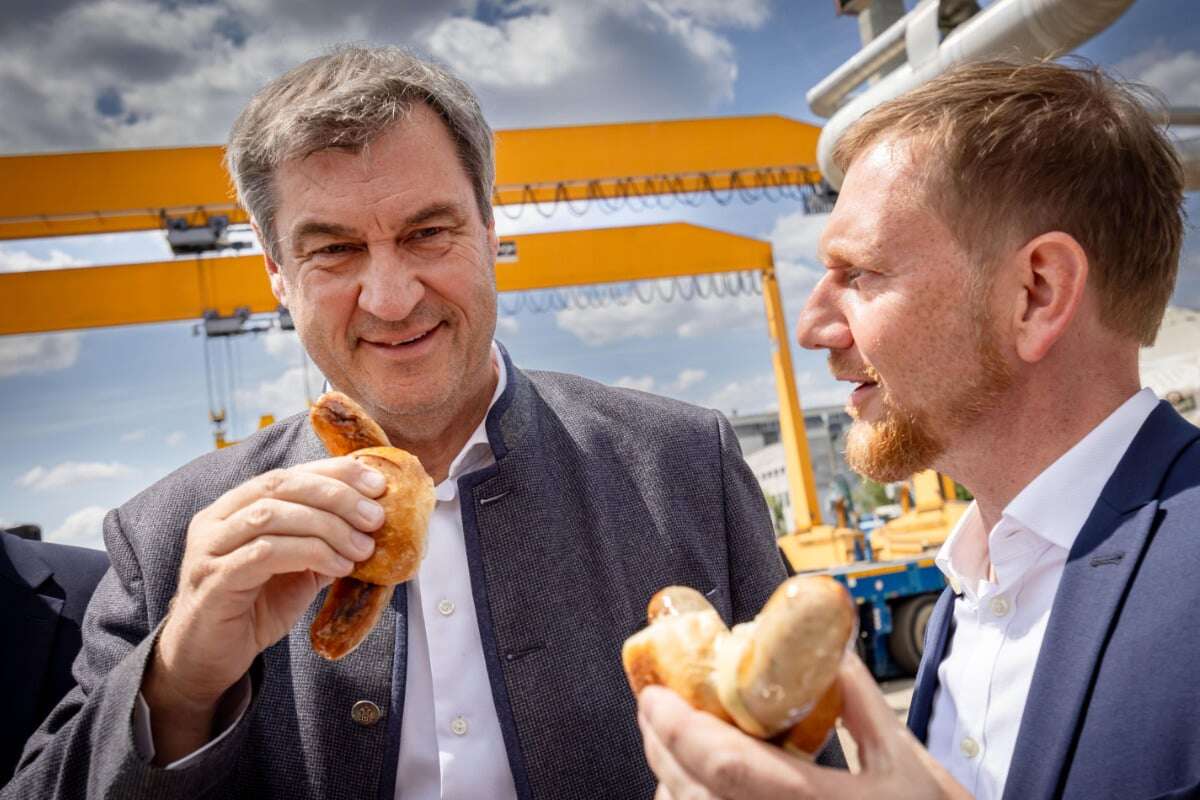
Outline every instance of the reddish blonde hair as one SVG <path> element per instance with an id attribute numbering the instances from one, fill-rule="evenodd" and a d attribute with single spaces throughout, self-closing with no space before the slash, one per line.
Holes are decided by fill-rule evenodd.
<path id="1" fill-rule="evenodd" d="M 1174 287 L 1183 235 L 1183 173 L 1174 149 L 1146 107 L 1148 90 L 1114 81 L 1093 65 L 1070 66 L 1046 62 L 1025 64 L 995 61 L 961 66 L 869 112 L 846 132 L 835 148 L 833 159 L 843 171 L 872 144 L 887 139 L 912 140 L 918 158 L 927 161 L 925 188 L 927 199 L 981 269 L 993 262 L 1003 243 L 1024 242 L 1050 230 L 1068 233 L 1086 250 L 1090 265 L 1089 281 L 1100 297 L 1104 325 L 1145 344 L 1152 344 Z"/>

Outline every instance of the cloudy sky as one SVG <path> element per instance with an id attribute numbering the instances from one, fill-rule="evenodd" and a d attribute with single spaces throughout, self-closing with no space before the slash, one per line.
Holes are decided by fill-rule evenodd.
<path id="1" fill-rule="evenodd" d="M 0 30 L 0 154 L 221 143 L 234 116 L 257 87 L 284 70 L 340 41 L 404 44 L 448 64 L 476 88 L 496 128 L 766 113 L 813 121 L 803 94 L 859 47 L 856 21 L 834 16 L 833 3 L 790 0 L 378 0 L 159 0 L 6 0 Z M 187 323 L 0 338 L 0 523 L 38 522 L 49 539 L 99 546 L 99 522 L 105 511 L 212 446 L 204 344 Z M 733 413 L 766 410 L 776 406 L 761 299 L 733 298 L 502 316 L 499 336 L 523 366 L 573 371 L 607 382 L 664 393 Z M 499 213 L 501 233 L 687 221 L 772 241 L 789 315 L 793 320 L 816 273 L 813 250 L 825 218 L 806 215 L 795 201 L 718 204 L 707 200 L 697 208 L 609 212 L 594 208 L 582 216 Z M 1200 105 L 1200 23 L 1193 0 L 1140 0 L 1115 25 L 1079 50 L 1092 60 L 1158 88 L 1175 104 Z M 220 343 L 212 358 L 235 366 L 227 393 L 234 439 L 251 432 L 260 414 L 298 411 L 320 380 L 304 362 L 293 335 L 277 332 Z M 168 258 L 160 234 L 7 242 L 0 245 L 0 271 Z M 828 380 L 822 357 L 800 351 L 794 359 L 805 406 L 841 403 L 846 392 Z M 1175 302 L 1200 309 L 1200 237 L 1191 231 Z M 1200 197 L 1189 196 L 1190 218 L 1200 220 Z"/>

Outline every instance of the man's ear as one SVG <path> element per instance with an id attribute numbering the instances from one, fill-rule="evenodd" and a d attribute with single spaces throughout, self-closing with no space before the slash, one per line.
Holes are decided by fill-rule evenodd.
<path id="1" fill-rule="evenodd" d="M 1039 235 L 1030 241 L 1014 255 L 1019 281 L 1019 293 L 1014 314 L 1017 354 L 1026 363 L 1035 363 L 1043 359 L 1066 332 L 1083 304 L 1089 271 L 1088 256 L 1077 240 L 1068 234 L 1056 231 Z"/>
<path id="2" fill-rule="evenodd" d="M 281 267 L 272 257 L 266 240 L 256 222 L 252 220 L 251 225 L 262 247 L 265 265 L 272 292 L 281 306 L 287 308 L 286 290 Z"/>

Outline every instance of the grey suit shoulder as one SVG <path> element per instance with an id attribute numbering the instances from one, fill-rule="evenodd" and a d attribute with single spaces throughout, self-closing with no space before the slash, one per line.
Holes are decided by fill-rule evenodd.
<path id="1" fill-rule="evenodd" d="M 729 623 L 751 618 L 785 575 L 762 496 L 740 453 L 728 422 L 715 411 L 555 373 L 523 373 L 509 363 L 509 386 L 488 416 L 487 429 L 497 463 L 458 480 L 472 587 L 497 710 L 519 797 L 651 797 L 655 784 L 641 751 L 633 698 L 620 665 L 620 645 L 643 621 L 649 595 L 666 584 L 681 583 L 703 589 Z M 311 652 L 306 630 L 319 603 L 255 663 L 254 696 L 242 722 L 191 769 L 169 773 L 141 761 L 130 742 L 129 715 L 156 633 L 173 594 L 189 519 L 225 491 L 262 472 L 325 457 L 303 414 L 282 421 L 235 446 L 197 459 L 110 514 L 104 528 L 114 567 L 102 582 L 87 621 L 81 686 L 67 697 L 28 747 L 14 796 L 70 797 L 83 786 L 94 797 L 256 796 L 261 797 L 391 797 L 404 693 L 405 608 L 398 601 L 358 650 L 342 662 L 323 662 Z M 351 707 L 364 698 L 378 705 L 386 722 L 365 728 L 352 720 Z"/>

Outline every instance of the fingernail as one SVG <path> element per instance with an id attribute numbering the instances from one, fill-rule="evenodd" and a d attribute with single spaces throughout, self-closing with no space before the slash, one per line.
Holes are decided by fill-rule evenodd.
<path id="1" fill-rule="evenodd" d="M 353 532 L 352 537 L 352 541 L 355 548 L 365 556 L 369 555 L 373 552 L 375 545 L 374 539 L 368 535 L 358 532 Z"/>
<path id="2" fill-rule="evenodd" d="M 386 485 L 386 480 L 382 473 L 368 468 L 364 473 L 362 480 L 366 488 L 373 491 L 378 491 L 384 489 Z"/>
<path id="3" fill-rule="evenodd" d="M 347 573 L 353 570 L 354 564 L 355 563 L 337 554 L 336 558 L 336 562 L 342 573 Z M 333 581 L 330 578 L 330 583 Z"/>
<path id="4" fill-rule="evenodd" d="M 357 510 L 365 521 L 369 524 L 377 524 L 382 521 L 384 514 L 383 508 L 379 504 L 369 500 L 360 500 L 357 505 Z"/>

